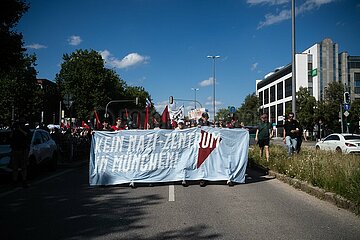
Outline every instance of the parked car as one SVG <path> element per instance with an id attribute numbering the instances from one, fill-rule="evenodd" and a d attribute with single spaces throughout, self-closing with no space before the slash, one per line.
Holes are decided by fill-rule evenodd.
<path id="1" fill-rule="evenodd" d="M 318 142 L 317 142 L 315 146 L 316 150 L 326 150 L 335 151 L 339 153 L 353 153 L 360 154 L 360 135 L 354 134 L 338 134 L 334 133 L 329 135 L 323 139 Z"/>
<path id="2" fill-rule="evenodd" d="M 31 135 L 30 137 L 31 139 L 29 147 L 28 162 L 29 166 L 28 167 L 29 174 L 32 175 L 36 174 L 39 166 L 45 164 L 51 169 L 55 169 L 57 165 L 58 150 L 57 146 L 55 142 L 47 131 L 40 129 L 33 129 L 29 131 Z M 12 169 L 10 164 L 11 160 L 11 148 L 10 144 L 11 134 L 11 130 L 0 130 L 0 173 L 11 173 Z"/>

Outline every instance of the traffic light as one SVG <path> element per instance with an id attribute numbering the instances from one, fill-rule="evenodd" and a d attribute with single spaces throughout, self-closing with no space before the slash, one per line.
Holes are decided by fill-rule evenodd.
<path id="1" fill-rule="evenodd" d="M 350 102 L 350 96 L 349 92 L 344 92 L 344 102 L 345 104 L 349 104 Z"/>
<path id="2" fill-rule="evenodd" d="M 172 104 L 173 104 L 174 101 L 173 96 L 170 96 L 169 99 L 169 103 Z"/>

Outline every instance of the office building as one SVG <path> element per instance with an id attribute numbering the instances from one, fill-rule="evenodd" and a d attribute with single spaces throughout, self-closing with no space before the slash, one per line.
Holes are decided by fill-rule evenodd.
<path id="1" fill-rule="evenodd" d="M 360 99 L 360 56 L 351 56 L 346 52 L 339 53 L 339 45 L 328 38 L 295 55 L 296 73 L 296 91 L 303 87 L 308 89 L 310 95 L 314 96 L 317 101 L 324 99 L 325 90 L 329 83 L 334 82 L 342 82 L 345 87 L 344 91 L 349 91 L 351 99 Z M 260 100 L 260 110 L 269 115 L 269 120 L 278 125 L 283 125 L 283 117 L 286 113 L 291 111 L 292 99 L 292 64 L 289 65 L 275 69 L 275 71 L 268 74 L 261 80 L 256 80 L 256 93 Z"/>

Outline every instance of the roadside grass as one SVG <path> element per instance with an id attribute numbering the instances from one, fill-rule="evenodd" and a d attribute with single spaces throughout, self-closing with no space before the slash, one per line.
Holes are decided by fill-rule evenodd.
<path id="1" fill-rule="evenodd" d="M 348 155 L 325 151 L 317 151 L 314 149 L 303 148 L 300 153 L 288 158 L 286 149 L 282 146 L 276 145 L 270 145 L 270 157 L 269 162 L 267 162 L 264 154 L 263 158 L 260 158 L 260 150 L 258 146 L 252 146 L 249 150 L 249 162 L 261 165 L 269 169 L 285 175 L 289 177 L 305 181 L 325 190 L 339 195 L 359 205 L 360 203 L 360 156 L 346 154 Z"/>

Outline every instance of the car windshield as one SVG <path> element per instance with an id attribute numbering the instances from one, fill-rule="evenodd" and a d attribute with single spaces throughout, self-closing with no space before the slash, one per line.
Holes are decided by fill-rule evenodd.
<path id="1" fill-rule="evenodd" d="M 348 136 L 344 136 L 345 140 L 360 140 L 360 135 L 346 135 Z"/>

